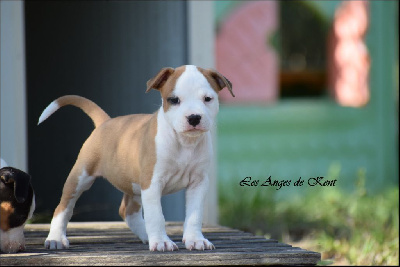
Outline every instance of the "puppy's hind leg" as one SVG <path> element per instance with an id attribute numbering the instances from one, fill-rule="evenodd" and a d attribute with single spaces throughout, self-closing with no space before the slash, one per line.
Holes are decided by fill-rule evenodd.
<path id="1" fill-rule="evenodd" d="M 119 211 L 120 216 L 124 219 L 128 226 L 134 234 L 138 236 L 140 240 L 144 243 L 148 243 L 148 237 L 146 232 L 145 225 L 142 213 L 142 208 L 141 197 L 137 195 L 132 196 L 124 194 Z"/>
<path id="2" fill-rule="evenodd" d="M 72 216 L 74 207 L 76 202 L 82 193 L 87 190 L 91 187 L 96 177 L 90 176 L 86 172 L 85 168 L 80 167 L 75 164 L 70 173 L 64 185 L 62 196 L 60 202 L 55 211 L 52 219 L 51 224 L 49 235 L 45 241 L 45 248 L 50 249 L 63 249 L 69 247 L 69 242 L 66 236 L 67 225 Z"/>

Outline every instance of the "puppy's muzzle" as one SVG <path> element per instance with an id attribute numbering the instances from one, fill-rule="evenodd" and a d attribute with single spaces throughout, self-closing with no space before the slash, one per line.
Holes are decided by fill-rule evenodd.
<path id="1" fill-rule="evenodd" d="M 189 124 L 194 127 L 198 125 L 199 124 L 201 119 L 201 115 L 195 114 L 191 114 L 191 115 L 187 117 L 188 121 Z"/>

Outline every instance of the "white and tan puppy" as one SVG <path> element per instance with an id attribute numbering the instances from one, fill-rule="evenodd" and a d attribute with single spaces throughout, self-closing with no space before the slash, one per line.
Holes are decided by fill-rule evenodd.
<path id="1" fill-rule="evenodd" d="M 61 107 L 67 105 L 73 105 L 80 108 L 91 117 L 95 125 L 95 129 L 83 145 L 65 184 L 60 202 L 54 213 L 49 234 L 45 242 L 45 248 L 58 249 L 68 248 L 69 244 L 66 235 L 67 225 L 72 215 L 75 204 L 82 192 L 90 188 L 96 177 L 103 177 L 107 179 L 124 194 L 120 208 L 120 214 L 130 228 L 144 243 L 149 242 L 150 251 L 172 251 L 179 248 L 170 239 L 165 232 L 165 222 L 161 205 L 161 196 L 186 188 L 186 215 L 184 224 L 183 241 L 187 249 L 201 250 L 214 248 L 213 244 L 205 239 L 201 231 L 203 204 L 208 185 L 208 171 L 212 156 L 212 141 L 210 130 L 214 125 L 219 108 L 218 92 L 227 86 L 233 96 L 231 83 L 222 75 L 213 70 L 188 65 L 177 68 L 164 68 L 152 79 L 147 82 L 147 90 L 156 89 L 160 91 L 162 98 L 162 105 L 159 110 L 152 114 L 139 114 L 110 118 L 103 110 L 90 100 L 77 96 L 63 96 L 52 102 L 44 111 L 39 119 L 39 124 Z M 144 211 L 144 220 L 142 216 L 142 207 Z"/>

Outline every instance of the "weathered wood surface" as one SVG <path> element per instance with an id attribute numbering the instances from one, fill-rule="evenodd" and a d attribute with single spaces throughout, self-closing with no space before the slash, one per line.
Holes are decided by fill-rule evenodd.
<path id="1" fill-rule="evenodd" d="M 25 229 L 26 245 L 26 251 L 15 254 L 0 254 L 0 265 L 85 265 L 266 265 L 270 264 L 277 265 L 315 265 L 321 258 L 320 253 L 308 251 L 259 236 L 226 227 L 219 227 L 203 226 L 203 233 L 215 246 L 217 250 L 207 251 L 192 251 L 186 250 L 182 241 L 182 222 L 167 222 L 167 233 L 178 246 L 180 250 L 171 252 L 150 252 L 147 245 L 142 243 L 129 229 L 124 222 L 96 222 L 92 223 L 69 223 L 67 233 L 70 243 L 70 248 L 65 250 L 44 250 L 44 242 L 49 230 L 49 224 L 38 224 L 26 225 Z"/>

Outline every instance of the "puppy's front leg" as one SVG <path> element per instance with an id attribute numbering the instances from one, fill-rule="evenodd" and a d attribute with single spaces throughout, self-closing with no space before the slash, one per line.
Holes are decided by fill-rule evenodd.
<path id="1" fill-rule="evenodd" d="M 196 179 L 194 183 L 189 186 L 186 191 L 186 216 L 184 226 L 183 240 L 182 240 L 185 244 L 186 249 L 193 250 L 191 249 L 202 250 L 210 250 L 215 249 L 214 245 L 205 238 L 204 237 L 201 231 L 202 225 L 203 210 L 204 202 L 205 197 L 208 186 L 208 176 L 205 176 L 200 179 Z"/>
<path id="2" fill-rule="evenodd" d="M 165 229 L 165 220 L 162 211 L 161 203 L 162 189 L 160 183 L 152 183 L 149 188 L 141 191 L 142 202 L 144 210 L 144 215 L 146 231 L 148 235 L 149 243 L 149 247 L 150 251 L 169 251 L 178 250 L 177 246 L 167 235 Z"/>

